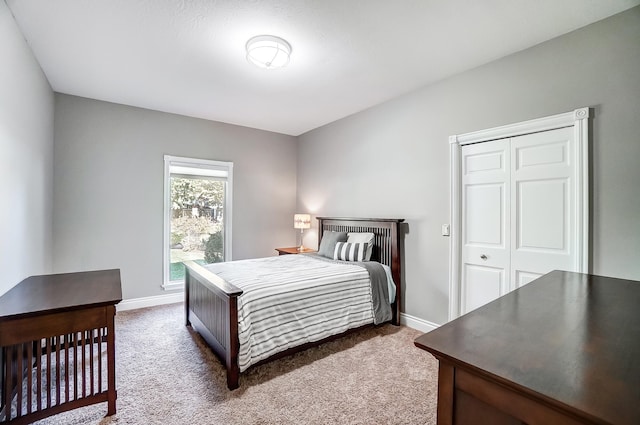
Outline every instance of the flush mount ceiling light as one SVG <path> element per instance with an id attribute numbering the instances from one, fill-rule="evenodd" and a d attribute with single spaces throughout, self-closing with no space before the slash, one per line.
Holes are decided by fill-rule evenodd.
<path id="1" fill-rule="evenodd" d="M 268 35 L 261 35 L 249 39 L 246 45 L 247 56 L 247 60 L 252 63 L 261 68 L 269 69 L 282 68 L 288 64 L 290 56 L 292 50 L 290 44 L 285 40 L 279 37 Z"/>

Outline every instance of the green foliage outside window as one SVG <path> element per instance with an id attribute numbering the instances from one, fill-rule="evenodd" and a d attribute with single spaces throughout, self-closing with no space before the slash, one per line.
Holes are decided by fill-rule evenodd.
<path id="1" fill-rule="evenodd" d="M 204 258 L 206 263 L 213 263 L 222 262 L 224 258 L 223 253 L 223 249 L 224 243 L 222 231 L 218 231 L 210 235 L 208 239 L 205 244 L 205 253 Z"/>

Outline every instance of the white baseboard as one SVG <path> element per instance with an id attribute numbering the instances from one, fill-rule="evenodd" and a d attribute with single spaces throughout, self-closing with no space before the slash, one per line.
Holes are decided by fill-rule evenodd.
<path id="1" fill-rule="evenodd" d="M 126 299 L 117 304 L 116 308 L 117 312 L 161 305 L 181 302 L 184 301 L 184 292 L 174 293 L 140 298 L 130 299 Z"/>
<path id="2" fill-rule="evenodd" d="M 439 327 L 440 325 L 433 323 L 420 318 L 403 313 L 400 313 L 400 320 L 401 324 L 423 332 L 429 332 Z"/>

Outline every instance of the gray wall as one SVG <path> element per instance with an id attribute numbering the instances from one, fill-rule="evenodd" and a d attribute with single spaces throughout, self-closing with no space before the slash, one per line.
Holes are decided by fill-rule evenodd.
<path id="1" fill-rule="evenodd" d="M 112 268 L 121 268 L 124 299 L 137 298 L 162 294 L 163 175 L 165 154 L 234 162 L 233 222 L 233 259 L 275 255 L 274 247 L 295 245 L 296 234 L 292 224 L 295 211 L 297 145 L 294 137 L 236 126 L 60 94 L 56 94 L 54 161 L 54 270 L 58 272 Z"/>
<path id="2" fill-rule="evenodd" d="M 593 107 L 592 150 L 592 205 L 591 210 L 593 250 L 591 264 L 594 273 L 624 278 L 640 279 L 640 106 L 640 6 L 561 37 L 464 73 L 300 136 L 298 163 L 298 209 L 324 215 L 398 217 L 407 219 L 404 312 L 435 323 L 445 323 L 448 312 L 448 283 L 449 239 L 440 235 L 440 225 L 449 222 L 449 163 L 448 136 L 565 112 L 584 106 Z"/>
<path id="3" fill-rule="evenodd" d="M 0 282 L 0 296 L 27 276 L 51 272 L 52 226 L 52 184 L 54 95 L 48 82 L 16 24 L 5 2 L 0 0 L 0 194 L 3 200 L 0 209 L 0 268 L 2 275 Z"/>

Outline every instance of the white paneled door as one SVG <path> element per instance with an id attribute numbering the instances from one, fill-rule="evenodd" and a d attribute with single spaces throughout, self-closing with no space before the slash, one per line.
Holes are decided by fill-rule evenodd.
<path id="1" fill-rule="evenodd" d="M 462 258 L 461 302 L 465 313 L 490 301 L 509 291 L 510 267 L 510 212 L 509 207 L 511 194 L 510 185 L 510 139 L 504 139 L 464 146 L 462 150 L 462 239 L 463 243 Z"/>
<path id="2" fill-rule="evenodd" d="M 464 314 L 517 288 L 554 269 L 575 270 L 580 252 L 577 248 L 575 190 L 576 166 L 573 160 L 574 138 L 573 126 L 514 137 L 461 146 L 461 238 L 460 313 Z"/>
<path id="3" fill-rule="evenodd" d="M 574 150 L 573 127 L 554 130 L 511 138 L 512 165 L 511 170 L 512 183 L 511 228 L 511 289 L 517 288 L 552 270 L 574 270 L 577 253 L 575 227 L 576 214 L 574 200 L 576 169 L 572 159 Z"/>

